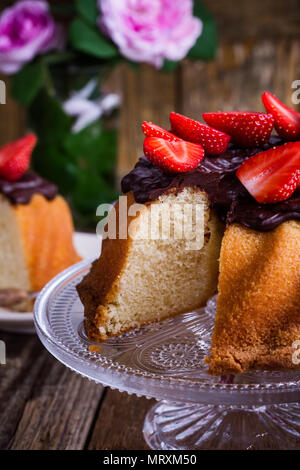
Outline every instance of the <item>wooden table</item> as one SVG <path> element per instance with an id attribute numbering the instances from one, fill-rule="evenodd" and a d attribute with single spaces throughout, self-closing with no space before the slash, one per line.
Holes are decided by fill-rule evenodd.
<path id="1" fill-rule="evenodd" d="M 0 366 L 0 449 L 31 450 L 79 450 L 83 449 L 106 450 L 129 450 L 148 449 L 142 434 L 142 430 L 145 414 L 156 401 L 137 397 L 111 390 L 82 377 L 71 371 L 50 355 L 40 342 L 36 335 L 7 334 L 0 331 L 0 339 L 6 343 L 6 364 Z"/>

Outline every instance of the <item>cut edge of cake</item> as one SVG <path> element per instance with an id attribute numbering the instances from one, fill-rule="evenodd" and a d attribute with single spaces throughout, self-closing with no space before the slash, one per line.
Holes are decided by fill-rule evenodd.
<path id="1" fill-rule="evenodd" d="M 144 205 L 140 213 L 134 216 L 128 216 L 126 223 L 131 227 L 134 237 L 119 239 L 119 226 L 116 239 L 103 239 L 101 257 L 94 262 L 90 271 L 77 287 L 79 295 L 85 307 L 85 327 L 90 340 L 103 341 L 112 336 L 118 336 L 123 333 L 146 325 L 153 322 L 158 322 L 181 313 L 189 312 L 204 305 L 215 292 L 217 287 L 219 253 L 224 227 L 214 212 L 209 207 L 206 193 L 191 187 L 162 195 L 156 200 Z M 160 236 L 156 239 L 145 238 L 144 233 L 149 212 L 158 203 L 160 211 L 171 213 L 171 226 L 175 232 L 181 222 L 178 212 L 180 204 L 187 204 L 200 207 L 203 212 L 203 241 L 200 249 L 186 249 L 187 238 L 176 240 L 165 240 Z M 135 203 L 133 193 L 127 193 L 127 208 Z M 115 206 L 117 221 L 119 217 L 119 203 Z"/>

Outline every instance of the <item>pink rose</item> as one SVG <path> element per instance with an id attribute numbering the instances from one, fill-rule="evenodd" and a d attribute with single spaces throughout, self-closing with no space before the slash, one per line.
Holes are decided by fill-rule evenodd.
<path id="1" fill-rule="evenodd" d="M 55 23 L 49 11 L 49 6 L 47 2 L 43 0 L 21 0 L 11 7 L 4 10 L 0 16 L 0 71 L 6 74 L 12 74 L 21 69 L 23 65 L 32 60 L 36 55 L 57 47 L 61 45 L 62 37 L 61 31 Z"/>
<path id="2" fill-rule="evenodd" d="M 102 14 L 99 20 L 100 27 L 114 42 L 124 56 L 133 61 L 150 63 L 158 67 L 162 67 L 165 58 L 172 61 L 178 61 L 184 58 L 202 32 L 202 21 L 193 16 L 193 0 L 98 0 L 99 7 Z"/>

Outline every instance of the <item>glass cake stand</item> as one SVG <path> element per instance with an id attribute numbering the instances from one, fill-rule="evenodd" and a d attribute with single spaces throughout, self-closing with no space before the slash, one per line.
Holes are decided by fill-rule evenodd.
<path id="1" fill-rule="evenodd" d="M 153 397 L 160 401 L 147 413 L 144 425 L 143 434 L 150 448 L 163 450 L 186 449 L 300 449 L 300 372 L 256 372 L 232 376 L 212 377 L 207 374 L 204 359 L 208 353 L 215 312 L 215 297 L 209 301 L 206 308 L 176 317 L 132 332 L 108 341 L 91 353 L 90 346 L 95 345 L 86 336 L 83 325 L 83 307 L 74 288 L 90 268 L 90 261 L 83 261 L 62 272 L 43 289 L 36 302 L 34 315 L 37 332 L 44 346 L 60 361 L 75 372 L 106 386 L 140 396 Z"/>

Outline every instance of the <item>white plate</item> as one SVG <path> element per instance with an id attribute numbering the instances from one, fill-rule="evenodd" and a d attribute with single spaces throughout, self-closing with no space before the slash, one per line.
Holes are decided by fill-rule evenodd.
<path id="1" fill-rule="evenodd" d="M 9 310 L 0 307 L 0 330 L 9 332 L 22 333 L 33 333 L 35 332 L 33 320 L 33 312 L 16 312 Z M 101 247 L 101 239 L 95 234 L 75 232 L 74 237 L 74 244 L 77 251 L 80 256 L 85 259 L 91 259 L 99 256 Z"/>

